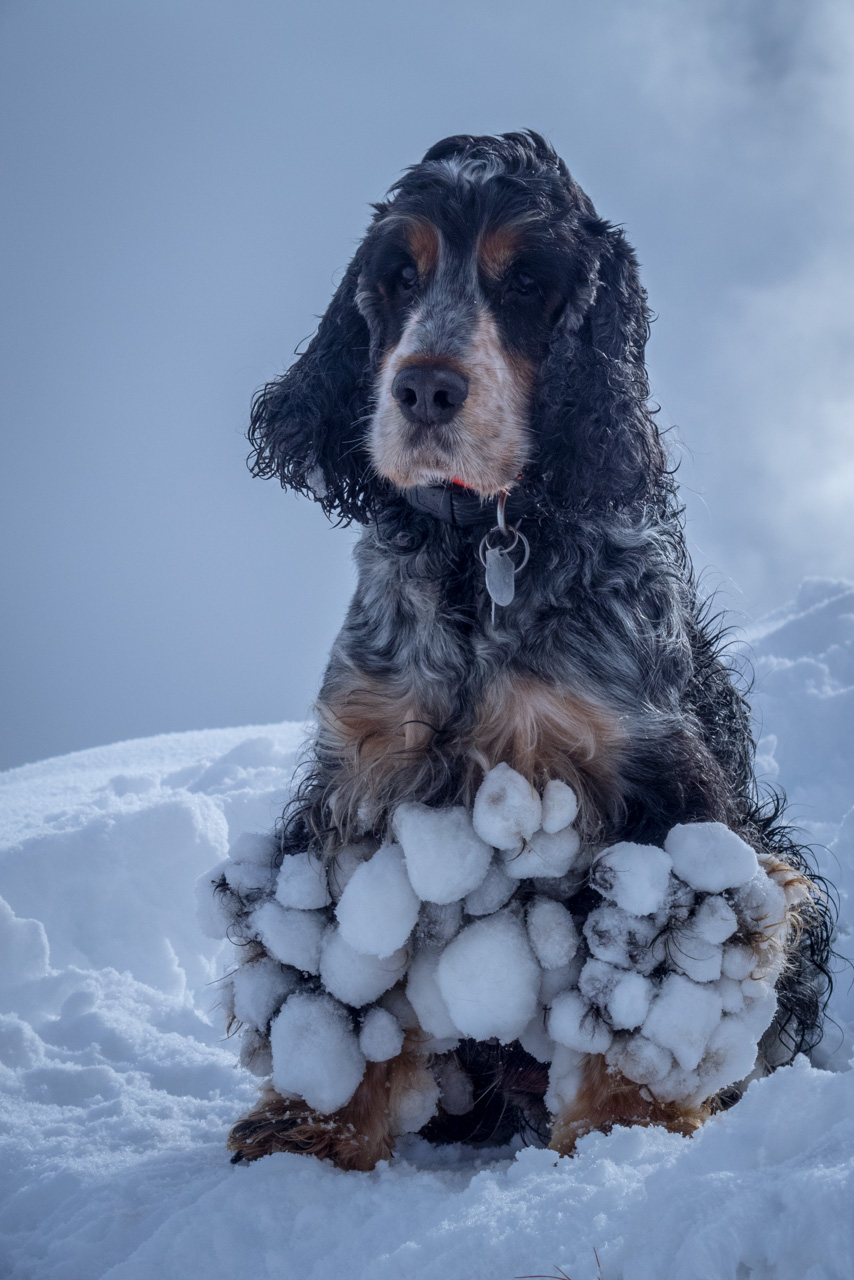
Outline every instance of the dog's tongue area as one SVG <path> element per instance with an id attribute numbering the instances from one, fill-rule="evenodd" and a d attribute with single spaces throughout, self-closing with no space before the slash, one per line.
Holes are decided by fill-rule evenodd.
<path id="1" fill-rule="evenodd" d="M 229 891 L 251 898 L 271 877 L 266 833 L 292 777 L 303 728 L 278 726 L 169 735 L 85 752 L 0 774 L 0 1149 L 0 1273 L 15 1278 L 79 1280 L 167 1277 L 421 1277 L 446 1280 L 537 1274 L 652 1280 L 764 1276 L 790 1280 L 847 1275 L 853 1250 L 851 1149 L 854 1138 L 854 994 L 846 978 L 836 984 L 828 1041 L 814 1056 L 751 1085 L 744 1099 L 688 1140 L 655 1128 L 585 1136 L 571 1161 L 544 1150 L 434 1148 L 415 1134 L 402 1138 L 394 1160 L 371 1174 L 351 1174 L 297 1155 L 277 1155 L 232 1168 L 224 1145 L 228 1127 L 255 1103 L 257 1078 L 236 1062 L 239 1037 L 223 1039 L 220 974 L 232 973 L 234 1003 L 249 1029 L 284 1004 L 304 1038 L 301 1086 L 342 1090 L 367 1058 L 395 1053 L 407 1006 L 378 989 L 405 965 L 404 988 L 437 1042 L 458 1034 L 510 1036 L 534 1008 L 551 1010 L 541 1026 L 522 1028 L 530 1053 L 562 1062 L 551 1090 L 571 1088 L 573 1044 L 611 1037 L 634 1074 L 681 1073 L 682 1084 L 745 1050 L 738 1019 L 756 1017 L 765 994 L 745 997 L 745 963 L 727 930 L 774 907 L 772 883 L 725 829 L 677 830 L 655 856 L 618 847 L 597 863 L 593 878 L 602 899 L 592 921 L 575 921 L 562 904 L 585 858 L 574 837 L 573 797 L 559 788 L 535 797 L 505 769 L 491 775 L 477 813 L 440 818 L 412 805 L 398 815 L 393 852 L 350 851 L 331 895 L 307 859 L 278 881 L 259 924 L 271 948 L 291 947 L 302 965 L 319 965 L 326 993 L 307 990 L 274 961 L 245 965 L 245 949 L 199 932 L 192 910 L 193 884 L 201 874 L 205 929 L 220 932 L 229 893 L 210 896 L 208 868 L 220 863 Z M 852 958 L 851 902 L 854 898 L 851 696 L 853 588 L 815 581 L 754 636 L 764 774 L 782 772 L 843 904 L 838 949 Z M 666 913 L 673 927 L 688 912 L 692 931 L 678 968 L 646 974 L 625 959 L 642 955 L 645 924 Z M 325 1013 L 301 1020 L 299 1000 L 326 999 Z M 409 1102 L 412 1124 L 434 1103 L 426 1090 Z M 462 1107 L 465 1082 L 444 1076 L 441 1087 Z M 348 996 L 360 1004 L 354 1023 L 339 1016 Z M 316 925 L 326 911 L 332 916 L 332 940 Z M 327 1036 L 327 1053 L 317 1051 L 317 1028 Z"/>

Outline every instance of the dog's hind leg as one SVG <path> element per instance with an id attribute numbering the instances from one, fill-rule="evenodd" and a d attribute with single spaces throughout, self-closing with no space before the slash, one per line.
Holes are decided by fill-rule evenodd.
<path id="1" fill-rule="evenodd" d="M 692 1106 L 675 1103 L 661 1103 L 655 1100 L 644 1086 L 630 1082 L 617 1071 L 608 1066 L 603 1055 L 590 1055 L 584 1065 L 580 1086 L 573 1101 L 554 1119 L 549 1148 L 563 1155 L 571 1155 L 579 1138 L 592 1131 L 608 1132 L 615 1126 L 656 1125 L 686 1136 L 698 1129 L 711 1113 L 708 1105 Z"/>
<path id="2" fill-rule="evenodd" d="M 384 1062 L 368 1062 L 364 1077 L 349 1102 L 337 1111 L 326 1115 L 315 1111 L 302 1099 L 282 1097 L 271 1086 L 265 1090 L 257 1107 L 232 1128 L 227 1148 L 235 1153 L 231 1162 L 251 1161 L 272 1153 L 288 1152 L 330 1159 L 336 1166 L 344 1170 L 369 1171 L 381 1160 L 389 1158 L 393 1152 L 396 1134 L 400 1132 L 401 1108 L 407 1096 L 426 1086 L 438 1093 L 418 1054 L 406 1047 L 397 1058 Z"/>

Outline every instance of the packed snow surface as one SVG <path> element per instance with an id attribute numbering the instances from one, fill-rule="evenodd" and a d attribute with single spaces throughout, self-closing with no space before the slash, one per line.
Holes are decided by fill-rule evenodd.
<path id="1" fill-rule="evenodd" d="M 223 1143 L 228 1126 L 253 1103 L 257 1078 L 237 1063 L 234 1040 L 223 1039 L 218 976 L 231 947 L 199 930 L 193 907 L 195 881 L 226 863 L 231 887 L 253 888 L 269 874 L 269 830 L 284 801 L 303 729 L 286 725 L 170 735 L 83 752 L 0 774 L 0 1187 L 0 1275 L 27 1280 L 274 1277 L 466 1280 L 564 1272 L 575 1280 L 848 1280 L 854 1266 L 854 1075 L 849 1068 L 854 1020 L 850 975 L 839 975 L 826 1039 L 813 1056 L 751 1085 L 743 1101 L 688 1140 L 650 1128 L 585 1136 L 571 1161 L 540 1150 L 435 1150 L 413 1135 L 402 1140 L 396 1158 L 369 1174 L 347 1173 L 296 1155 L 276 1155 L 246 1167 L 230 1167 Z M 840 890 L 842 920 L 838 949 L 851 958 L 854 837 L 851 729 L 854 718 L 854 587 L 814 580 L 753 634 L 762 771 L 790 791 L 794 817 L 820 845 L 821 868 Z M 704 883 L 689 948 L 720 948 L 721 977 L 709 981 L 708 1009 L 682 1009 L 683 973 L 643 1011 L 648 990 L 612 954 L 595 954 L 580 982 L 610 1009 L 613 1023 L 643 1018 L 640 1033 L 614 1038 L 610 1051 L 632 1056 L 634 1079 L 689 1075 L 705 1027 L 717 1020 L 702 1059 L 711 1069 L 736 1070 L 745 1041 L 738 1020 L 760 1024 L 770 992 L 748 978 L 753 957 L 732 938 L 727 889 Z M 357 1040 L 331 998 L 327 999 L 293 1068 L 301 1090 L 329 1086 L 316 1054 L 316 1028 L 323 1025 L 341 1073 L 361 1071 L 363 1058 L 393 1052 L 403 1029 L 393 1008 L 372 1010 Z M 260 921 L 271 947 L 300 947 L 313 958 L 317 929 L 294 935 L 287 912 L 321 910 L 324 887 L 309 864 Z M 464 935 L 441 905 L 430 919 L 437 943 L 407 974 L 407 992 L 422 1021 L 448 1015 L 437 977 L 438 957 Z M 233 991 L 252 1023 L 283 1004 L 300 1028 L 306 995 L 281 989 L 282 969 L 273 965 Z M 618 926 L 656 898 L 654 883 L 642 900 L 609 899 L 596 946 L 623 954 L 637 942 Z M 501 910 L 518 876 L 511 847 L 469 894 L 484 898 L 484 925 Z M 731 848 L 739 910 L 770 920 L 777 908 L 767 875 L 755 880 Z M 512 939 L 542 960 L 563 958 L 572 943 L 545 914 Z M 572 1092 L 577 1054 L 564 1044 L 552 1064 L 552 1097 Z M 336 902 L 368 854 L 357 850 L 337 868 Z M 540 978 L 550 1001 L 567 986 L 571 960 Z M 417 1093 L 411 1100 L 413 1126 L 433 1103 Z M 541 893 L 558 872 L 540 860 Z M 530 994 L 523 981 L 515 995 L 520 1018 Z M 447 1099 L 466 1083 L 442 1080 Z"/>

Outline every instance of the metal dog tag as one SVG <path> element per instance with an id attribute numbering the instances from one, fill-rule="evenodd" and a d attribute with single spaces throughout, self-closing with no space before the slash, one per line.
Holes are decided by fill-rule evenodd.
<path id="1" fill-rule="evenodd" d="M 501 547 L 485 549 L 485 584 L 493 605 L 506 606 L 512 602 L 515 594 L 515 566 L 509 554 Z"/>

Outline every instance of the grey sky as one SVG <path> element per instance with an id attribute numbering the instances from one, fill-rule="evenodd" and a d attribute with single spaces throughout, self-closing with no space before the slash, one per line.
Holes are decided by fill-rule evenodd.
<path id="1" fill-rule="evenodd" d="M 312 331 L 367 221 L 367 205 L 434 141 L 451 132 L 494 132 L 531 125 L 550 136 L 603 215 L 627 227 L 658 315 L 649 356 L 664 425 L 678 424 L 694 555 L 734 608 L 755 613 L 781 602 L 805 573 L 852 573 L 854 531 L 851 435 L 852 124 L 850 67 L 854 28 L 850 6 L 830 0 L 678 0 L 492 1 L 273 3 L 268 0 L 8 0 L 0 10 L 2 317 L 2 599 L 0 767 L 112 740 L 163 731 L 303 716 L 350 591 L 349 532 L 332 529 L 311 505 L 247 476 L 243 435 L 252 390 L 287 364 L 295 345 Z"/>

